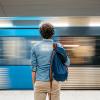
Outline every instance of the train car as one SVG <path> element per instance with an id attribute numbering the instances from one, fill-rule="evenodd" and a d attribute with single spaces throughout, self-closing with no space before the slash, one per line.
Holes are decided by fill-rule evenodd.
<path id="1" fill-rule="evenodd" d="M 61 84 L 61 89 L 100 89 L 100 38 L 100 26 L 89 26 L 86 21 L 88 19 L 85 17 L 69 17 L 69 20 L 68 19 L 68 17 L 8 17 L 4 18 L 0 18 L 0 89 L 11 89 L 15 90 L 19 89 L 21 90 L 26 89 L 24 90 L 29 90 L 33 89 L 32 78 L 32 67 L 30 62 L 31 56 L 30 57 L 31 51 L 31 49 L 34 44 L 42 40 L 40 36 L 39 29 L 39 25 L 44 22 L 49 22 L 55 26 L 55 34 L 53 38 L 54 40 L 59 42 L 62 43 L 63 47 L 68 51 L 68 54 L 71 60 L 71 64 L 69 67 L 69 76 L 68 80 L 64 82 L 60 82 Z M 72 24 L 70 24 L 66 23 L 68 22 L 68 21 Z M 100 19 L 100 18 L 96 18 L 99 19 Z"/>

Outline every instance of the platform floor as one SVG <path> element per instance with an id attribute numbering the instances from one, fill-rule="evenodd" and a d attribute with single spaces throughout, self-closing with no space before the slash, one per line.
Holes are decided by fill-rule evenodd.
<path id="1" fill-rule="evenodd" d="M 82 91 L 81 89 L 81 91 L 77 90 L 74 91 L 70 90 L 66 90 L 68 91 L 65 90 L 63 91 L 61 91 L 61 97 L 60 95 L 61 99 L 62 100 L 100 100 L 100 91 L 99 90 L 95 91 L 97 90 L 92 91 L 88 90 L 87 91 L 85 90 Z M 14 91 L 9 90 L 11 91 L 6 90 L 6 91 L 1 90 L 0 93 L 0 100 L 34 100 L 33 93 L 33 91 L 20 91 L 18 90 L 16 91 L 12 90 Z"/>

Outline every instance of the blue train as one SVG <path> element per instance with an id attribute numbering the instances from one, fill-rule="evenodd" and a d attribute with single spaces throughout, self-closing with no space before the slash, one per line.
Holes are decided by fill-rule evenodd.
<path id="1" fill-rule="evenodd" d="M 39 25 L 42 21 L 55 19 L 55 17 L 12 17 L 8 18 L 0 18 L 0 21 L 4 24 L 0 25 L 0 89 L 10 89 L 14 90 L 14 89 L 29 90 L 33 89 L 32 76 L 32 67 L 30 62 L 31 56 L 31 48 L 35 43 L 40 41 L 41 39 L 39 31 Z M 100 27 L 96 27 L 82 26 L 83 27 L 77 26 L 68 26 L 70 27 L 64 26 L 55 26 L 55 36 L 53 37 L 54 41 L 58 41 L 62 43 L 64 47 L 64 48 L 68 50 L 68 53 L 71 59 L 71 66 L 69 67 L 70 73 L 69 79 L 68 82 L 62 83 L 62 89 L 100 89 L 100 79 L 98 78 L 100 75 L 99 76 L 100 68 L 100 41 Z M 88 79 L 85 78 L 88 77 Z M 80 79 L 83 78 L 85 79 Z"/>

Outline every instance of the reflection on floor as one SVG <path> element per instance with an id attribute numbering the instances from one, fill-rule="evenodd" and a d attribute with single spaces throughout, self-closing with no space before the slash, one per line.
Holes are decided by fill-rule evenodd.
<path id="1" fill-rule="evenodd" d="M 95 91 L 89 91 L 91 90 L 84 91 L 86 90 L 81 91 L 83 90 L 79 91 L 80 90 L 73 91 L 71 90 L 67 91 L 63 90 L 65 91 L 61 91 L 61 100 L 100 100 L 100 91 L 99 90 Z M 20 90 L 14 91 L 9 91 L 5 90 L 7 91 L 0 91 L 0 100 L 34 100 L 33 93 L 35 92 L 31 91 L 18 91 Z"/>

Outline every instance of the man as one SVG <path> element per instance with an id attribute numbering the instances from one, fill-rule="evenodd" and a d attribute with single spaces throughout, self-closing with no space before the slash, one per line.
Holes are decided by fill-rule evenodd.
<path id="1" fill-rule="evenodd" d="M 54 34 L 54 27 L 49 23 L 45 23 L 41 25 L 40 29 L 40 33 L 43 39 L 42 41 L 34 45 L 32 49 L 32 52 L 31 57 L 32 55 L 31 62 L 33 67 L 32 68 L 32 75 L 34 86 L 34 100 L 46 100 L 47 93 L 49 95 L 50 92 L 51 94 L 52 100 L 60 100 L 60 86 L 58 81 L 54 80 L 52 82 L 52 91 L 50 91 L 50 59 L 53 48 L 53 42 L 52 38 Z M 62 47 L 63 46 L 59 43 L 57 43 L 57 45 Z M 67 60 L 67 64 L 69 63 Z"/>

